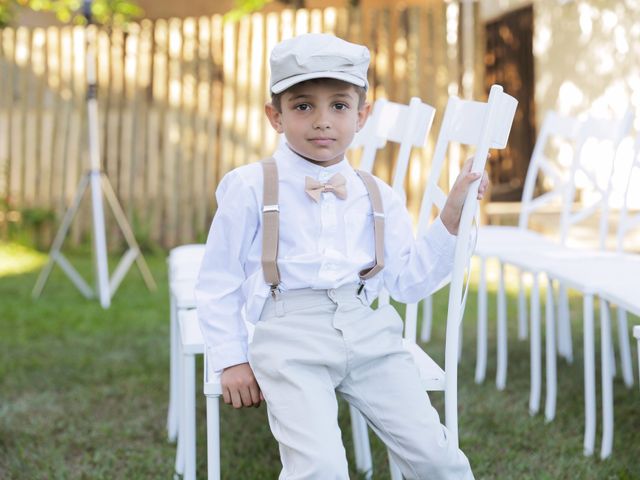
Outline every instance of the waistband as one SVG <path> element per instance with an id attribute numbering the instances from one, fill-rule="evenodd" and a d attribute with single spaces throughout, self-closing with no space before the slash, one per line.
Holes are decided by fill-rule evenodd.
<path id="1" fill-rule="evenodd" d="M 336 288 L 328 289 L 315 289 L 309 288 L 289 290 L 283 291 L 278 293 L 277 300 L 270 295 L 267 299 L 264 306 L 262 314 L 275 311 L 278 300 L 284 305 L 285 310 L 295 310 L 302 309 L 306 307 L 319 306 L 325 304 L 348 303 L 357 302 L 360 304 L 366 304 L 366 300 L 360 300 L 358 293 L 360 287 L 360 283 L 349 283 Z M 364 297 L 364 291 L 360 294 Z"/>

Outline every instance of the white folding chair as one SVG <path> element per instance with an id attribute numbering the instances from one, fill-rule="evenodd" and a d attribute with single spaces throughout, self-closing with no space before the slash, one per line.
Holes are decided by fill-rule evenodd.
<path id="1" fill-rule="evenodd" d="M 408 105 L 392 102 L 385 99 L 380 99 L 375 102 L 371 114 L 363 128 L 357 133 L 352 142 L 351 148 L 362 148 L 359 169 L 372 173 L 377 151 L 385 147 L 388 141 L 399 143 L 399 151 L 397 156 L 393 177 L 392 188 L 404 197 L 404 184 L 412 147 L 423 147 L 431 127 L 435 114 L 435 108 L 422 102 L 418 97 L 412 97 Z M 356 408 L 350 406 L 350 412 L 354 442 L 356 465 L 357 471 L 363 473 L 367 479 L 372 477 L 372 462 L 369 445 L 367 424 L 364 418 Z M 380 295 L 378 300 L 379 304 L 386 304 L 390 301 L 388 294 L 384 290 Z"/>
<path id="2" fill-rule="evenodd" d="M 499 258 L 505 249 L 521 249 L 523 245 L 535 244 L 540 245 L 553 245 L 554 240 L 531 230 L 529 224 L 532 214 L 543 211 L 548 205 L 561 202 L 571 180 L 569 172 L 570 165 L 562 165 L 557 158 L 561 152 L 568 153 L 573 150 L 573 159 L 578 158 L 579 154 L 575 145 L 582 122 L 574 117 L 562 116 L 550 110 L 545 117 L 531 157 L 524 186 L 518 227 L 502 226 L 481 226 L 475 255 L 479 258 L 477 353 L 475 379 L 476 383 L 483 382 L 486 374 L 487 340 L 487 287 L 486 262 L 488 258 Z M 496 374 L 496 385 L 499 390 L 505 389 L 506 381 L 507 354 L 506 349 L 506 300 L 504 276 L 504 265 L 500 261 L 499 270 L 497 299 L 498 367 Z M 526 338 L 527 333 L 526 302 L 522 275 L 520 275 L 518 285 L 518 335 L 520 339 Z M 545 193 L 536 196 L 536 187 L 543 181 L 547 186 Z M 558 225 L 557 238 L 564 228 Z M 550 156 L 549 150 L 555 145 L 554 155 Z"/>
<path id="3" fill-rule="evenodd" d="M 170 301 L 170 394 L 167 421 L 167 428 L 169 441 L 176 441 L 178 432 L 178 398 L 180 381 L 178 377 L 178 331 L 177 310 L 185 308 L 195 308 L 194 287 L 204 252 L 204 244 L 188 244 L 173 248 L 169 253 L 167 260 Z"/>
<path id="4" fill-rule="evenodd" d="M 167 259 L 170 302 L 170 394 L 167 421 L 168 436 L 170 441 L 177 441 L 175 471 L 186 479 L 195 479 L 195 385 L 195 355 L 203 352 L 203 341 L 197 324 L 195 330 L 191 324 L 188 329 L 178 321 L 180 312 L 195 309 L 195 284 L 204 253 L 204 244 L 189 244 L 176 247 L 171 250 Z"/>
<path id="5" fill-rule="evenodd" d="M 501 86 L 493 85 L 487 102 L 466 101 L 452 96 L 448 102 L 437 144 L 432 170 L 421 208 L 419 231 L 424 231 L 431 215 L 432 205 L 443 206 L 445 195 L 437 184 L 448 145 L 453 142 L 476 147 L 472 169 L 478 173 L 484 169 L 489 148 L 505 148 L 517 104 L 514 98 L 504 93 Z M 456 243 L 448 306 L 445 348 L 445 370 L 441 369 L 416 343 L 416 315 L 406 317 L 403 344 L 413 357 L 419 369 L 425 390 L 445 391 L 445 422 L 454 443 L 458 446 L 457 377 L 459 334 L 466 295 L 464 285 L 465 272 L 469 264 L 472 224 L 477 206 L 478 181 L 470 189 L 467 195 L 460 222 Z M 392 479 L 401 479 L 401 473 L 389 457 Z"/>

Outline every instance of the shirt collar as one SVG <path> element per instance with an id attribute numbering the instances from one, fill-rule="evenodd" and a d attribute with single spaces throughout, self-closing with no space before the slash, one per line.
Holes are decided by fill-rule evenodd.
<path id="1" fill-rule="evenodd" d="M 307 175 L 318 179 L 322 171 L 325 175 L 332 175 L 339 172 L 346 176 L 354 172 L 345 155 L 341 161 L 333 165 L 326 167 L 314 164 L 303 158 L 292 150 L 285 141 L 280 143 L 273 156 L 285 167 L 287 172 L 294 172 L 298 175 Z"/>

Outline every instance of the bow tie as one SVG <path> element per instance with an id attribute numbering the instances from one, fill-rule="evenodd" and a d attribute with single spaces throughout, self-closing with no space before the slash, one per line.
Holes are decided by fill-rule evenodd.
<path id="1" fill-rule="evenodd" d="M 327 183 L 322 183 L 308 176 L 305 179 L 305 191 L 315 202 L 319 202 L 322 192 L 332 192 L 339 198 L 343 200 L 347 198 L 346 179 L 340 173 L 336 173 L 331 177 Z"/>

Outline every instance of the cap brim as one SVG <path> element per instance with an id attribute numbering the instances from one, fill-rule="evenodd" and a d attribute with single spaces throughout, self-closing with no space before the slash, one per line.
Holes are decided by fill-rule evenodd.
<path id="1" fill-rule="evenodd" d="M 330 78 L 344 81 L 351 84 L 362 87 L 367 87 L 367 83 L 357 76 L 344 72 L 326 71 L 324 72 L 314 72 L 293 76 L 280 81 L 275 84 L 271 87 L 271 91 L 274 95 L 280 93 L 296 84 L 312 79 L 323 78 Z"/>

